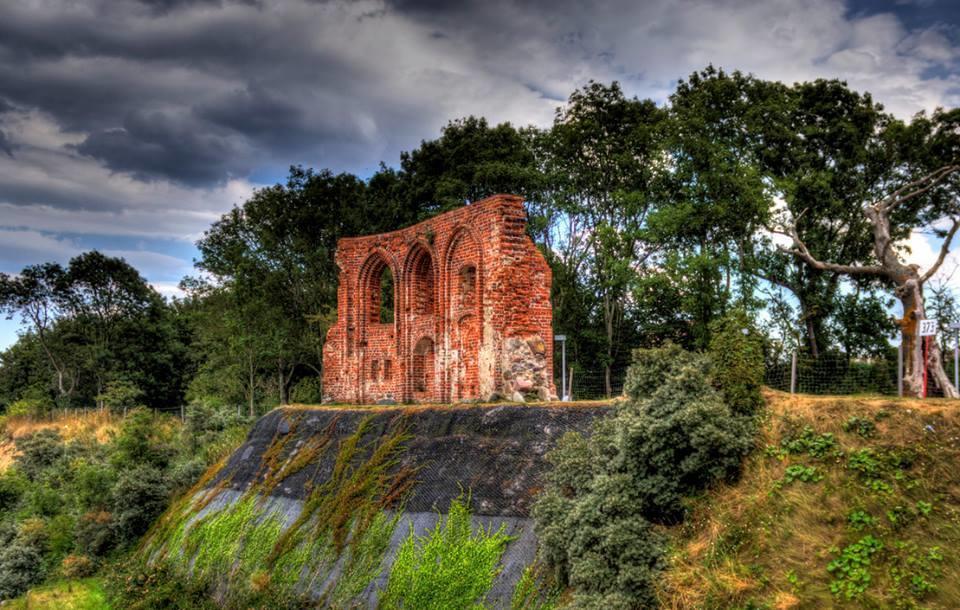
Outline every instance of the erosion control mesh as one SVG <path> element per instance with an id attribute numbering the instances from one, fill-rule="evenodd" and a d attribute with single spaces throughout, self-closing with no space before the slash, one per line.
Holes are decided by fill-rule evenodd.
<path id="1" fill-rule="evenodd" d="M 367 459 L 385 439 L 403 435 L 403 445 L 393 469 L 411 471 L 413 482 L 404 494 L 404 512 L 445 512 L 453 499 L 469 494 L 474 515 L 510 517 L 528 517 L 533 499 L 542 486 L 548 464 L 544 457 L 560 437 L 570 431 L 589 433 L 593 420 L 611 411 L 609 405 L 561 406 L 506 405 L 502 406 L 415 407 L 337 409 L 331 408 L 292 408 L 276 410 L 260 420 L 244 444 L 233 455 L 210 486 L 244 491 L 256 486 L 268 491 L 271 495 L 304 500 L 315 487 L 330 480 L 335 471 L 338 452 L 343 441 L 363 429 L 355 459 L 360 463 Z"/>

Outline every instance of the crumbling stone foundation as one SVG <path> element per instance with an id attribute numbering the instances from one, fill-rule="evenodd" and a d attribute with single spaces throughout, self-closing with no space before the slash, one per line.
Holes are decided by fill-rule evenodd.
<path id="1" fill-rule="evenodd" d="M 339 268 L 338 321 L 328 332 L 323 353 L 324 400 L 360 404 L 382 402 L 446 402 L 501 399 L 555 399 L 552 371 L 553 348 L 550 268 L 525 231 L 526 219 L 521 197 L 497 195 L 394 232 L 339 240 L 335 259 Z"/>

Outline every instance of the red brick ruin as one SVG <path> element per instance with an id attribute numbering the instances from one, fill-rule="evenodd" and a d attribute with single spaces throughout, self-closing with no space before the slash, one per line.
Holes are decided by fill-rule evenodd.
<path id="1" fill-rule="evenodd" d="M 525 231 L 526 217 L 521 197 L 498 194 L 398 231 L 339 240 L 335 259 L 339 269 L 338 320 L 329 331 L 323 349 L 323 391 L 325 401 L 366 404 L 381 402 L 446 402 L 505 399 L 556 399 L 552 371 L 553 350 L 550 267 Z"/>

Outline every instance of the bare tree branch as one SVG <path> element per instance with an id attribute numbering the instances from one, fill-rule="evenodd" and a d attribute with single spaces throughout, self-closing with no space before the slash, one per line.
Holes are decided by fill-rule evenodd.
<path id="1" fill-rule="evenodd" d="M 960 225 L 960 218 L 954 218 L 952 226 L 946 235 L 942 244 L 937 261 L 920 277 L 920 284 L 924 283 L 937 272 L 942 265 L 950 249 L 951 243 Z"/>
<path id="2" fill-rule="evenodd" d="M 784 230 L 774 230 L 773 232 L 790 237 L 793 242 L 793 248 L 788 248 L 780 245 L 776 247 L 781 251 L 799 258 L 815 269 L 851 275 L 867 275 L 881 277 L 886 276 L 886 270 L 880 265 L 846 265 L 818 260 L 811 254 L 796 230 L 795 226 L 789 226 Z"/>
<path id="3" fill-rule="evenodd" d="M 960 170 L 960 165 L 951 164 L 942 167 L 926 175 L 915 181 L 905 185 L 890 195 L 882 199 L 873 205 L 882 208 L 884 212 L 889 212 L 895 207 L 928 191 L 940 183 L 953 173 Z M 916 189 L 909 193 L 910 189 Z"/>

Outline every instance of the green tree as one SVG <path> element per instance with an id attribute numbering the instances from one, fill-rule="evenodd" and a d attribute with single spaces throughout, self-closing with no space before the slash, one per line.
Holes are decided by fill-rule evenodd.
<path id="1" fill-rule="evenodd" d="M 576 282 L 583 282 L 596 306 L 591 313 L 598 324 L 601 348 L 597 358 L 603 367 L 606 395 L 612 394 L 611 370 L 619 352 L 628 298 L 639 268 L 651 253 L 649 245 L 642 240 L 642 230 L 657 201 L 662 162 L 662 134 L 666 114 L 651 101 L 626 98 L 617 82 L 608 85 L 592 82 L 571 95 L 567 104 L 557 110 L 553 126 L 538 144 L 549 189 L 550 204 L 558 217 L 554 229 L 557 239 L 554 247 L 559 253 L 555 258 L 564 268 L 558 276 L 567 283 L 560 295 L 559 329 L 576 329 L 584 323 L 570 315 L 582 302 Z M 570 295 L 571 312 L 563 311 Z"/>
<path id="2" fill-rule="evenodd" d="M 767 220 L 771 202 L 756 155 L 759 143 L 756 126 L 767 118 L 763 108 L 782 95 L 782 87 L 738 72 L 728 73 L 710 66 L 680 82 L 670 99 L 667 148 L 670 162 L 665 199 L 649 219 L 650 238 L 681 261 L 673 261 L 673 267 L 684 267 L 689 294 L 684 298 L 684 311 L 691 323 L 692 347 L 703 350 L 709 343 L 711 322 L 725 312 L 739 285 L 741 306 L 752 307 L 752 276 L 747 268 L 744 253 L 750 252 L 754 234 Z"/>

